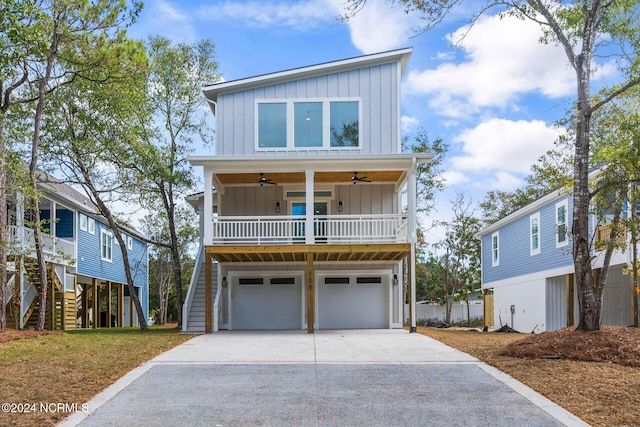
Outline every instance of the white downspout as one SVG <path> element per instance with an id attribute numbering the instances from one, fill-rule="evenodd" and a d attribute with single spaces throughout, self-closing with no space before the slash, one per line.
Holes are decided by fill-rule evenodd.
<path id="1" fill-rule="evenodd" d="M 213 231 L 213 225 L 212 221 L 213 211 L 213 170 L 205 166 L 204 169 L 204 207 L 203 211 L 204 219 L 204 235 L 203 242 L 204 246 L 208 246 L 212 245 Z"/>

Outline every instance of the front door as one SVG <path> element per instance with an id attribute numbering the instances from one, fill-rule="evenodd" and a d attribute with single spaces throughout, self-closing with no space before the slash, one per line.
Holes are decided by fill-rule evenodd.
<path id="1" fill-rule="evenodd" d="M 326 226 L 325 224 L 327 212 L 327 202 L 314 202 L 314 217 L 320 216 L 320 220 L 314 220 L 314 233 L 316 243 L 322 242 L 326 242 Z M 291 209 L 291 216 L 306 216 L 306 203 L 300 202 L 293 202 Z M 299 235 L 300 240 L 304 240 L 305 232 L 305 223 L 300 223 L 295 225 L 294 236 L 298 237 Z"/>

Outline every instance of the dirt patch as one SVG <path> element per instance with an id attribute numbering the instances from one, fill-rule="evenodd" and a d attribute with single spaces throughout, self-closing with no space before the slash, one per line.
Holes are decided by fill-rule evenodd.
<path id="1" fill-rule="evenodd" d="M 5 329 L 0 331 L 0 343 L 4 343 L 16 340 L 32 338 L 45 335 L 58 335 L 62 333 L 59 331 L 45 331 L 27 330 L 23 330 Z"/>
<path id="2" fill-rule="evenodd" d="M 427 328 L 419 327 L 418 332 L 465 352 L 501 370 L 569 411 L 593 426 L 640 426 L 640 371 L 638 363 L 640 359 L 640 329 L 620 327 L 602 327 L 601 331 L 590 333 L 575 332 L 571 328 L 539 334 L 483 333 L 475 331 Z"/>
<path id="3" fill-rule="evenodd" d="M 524 339 L 508 344 L 499 354 L 503 356 L 551 359 L 562 359 L 591 362 L 609 362 L 625 366 L 640 367 L 640 328 L 630 328 L 602 326 L 601 330 L 587 333 L 578 331 L 573 328 L 565 328 L 560 330 L 533 335 L 528 335 Z"/>

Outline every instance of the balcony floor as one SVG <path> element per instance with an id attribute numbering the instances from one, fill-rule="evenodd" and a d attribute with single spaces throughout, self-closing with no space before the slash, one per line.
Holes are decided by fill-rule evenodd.
<path id="1" fill-rule="evenodd" d="M 307 255 L 311 256 L 314 262 L 320 262 L 324 261 L 335 262 L 391 261 L 400 261 L 410 253 L 411 246 L 407 243 L 399 244 L 340 244 L 260 245 L 254 246 L 246 245 L 230 246 L 232 245 L 207 246 L 205 252 L 219 262 L 303 262 L 308 260 Z"/>

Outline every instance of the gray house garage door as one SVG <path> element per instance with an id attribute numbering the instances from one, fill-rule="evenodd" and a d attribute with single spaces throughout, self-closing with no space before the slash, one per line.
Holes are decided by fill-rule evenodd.
<path id="1" fill-rule="evenodd" d="M 231 307 L 232 329 L 302 329 L 302 296 L 301 281 L 299 277 L 276 276 L 278 277 L 238 277 L 234 279 L 231 300 Z"/>
<path id="2" fill-rule="evenodd" d="M 327 276 L 319 275 L 318 288 L 318 329 L 364 329 L 389 328 L 389 280 L 387 275 L 363 275 Z"/>

